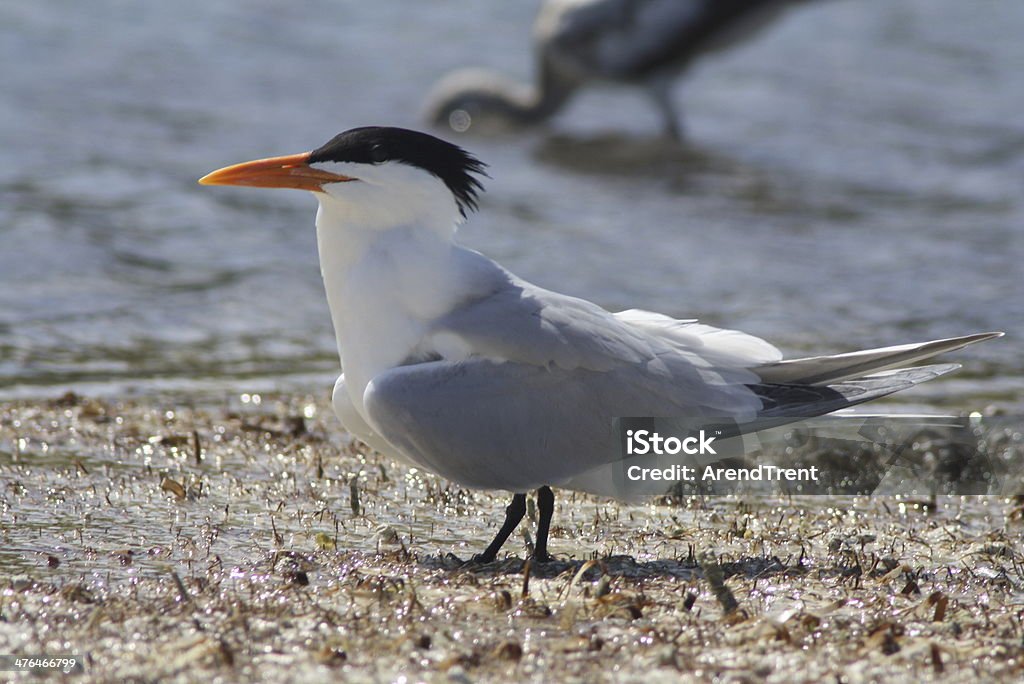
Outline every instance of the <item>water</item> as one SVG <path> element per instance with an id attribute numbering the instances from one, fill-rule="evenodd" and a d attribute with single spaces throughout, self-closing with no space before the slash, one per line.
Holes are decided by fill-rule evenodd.
<path id="1" fill-rule="evenodd" d="M 652 107 L 636 92 L 610 90 L 586 92 L 544 132 L 460 141 L 492 166 L 482 210 L 461 231 L 462 240 L 540 285 L 590 298 L 610 308 L 641 307 L 746 330 L 774 341 L 789 354 L 837 351 L 996 329 L 1009 336 L 957 354 L 965 370 L 917 390 L 910 400 L 952 406 L 1021 405 L 1024 220 L 1024 42 L 1024 4 L 995 2 L 834 0 L 793 11 L 753 43 L 704 63 L 676 89 L 693 142 L 684 150 L 668 150 L 654 135 L 658 122 Z M 75 3 L 51 1 L 0 6 L 0 395 L 56 395 L 68 388 L 108 393 L 207 388 L 329 389 L 338 363 L 317 265 L 311 197 L 300 193 L 199 187 L 194 179 L 226 163 L 311 149 L 345 128 L 371 123 L 422 127 L 417 114 L 429 84 L 455 66 L 486 65 L 526 78 L 531 68 L 527 38 L 536 4 L 304 2 Z"/>

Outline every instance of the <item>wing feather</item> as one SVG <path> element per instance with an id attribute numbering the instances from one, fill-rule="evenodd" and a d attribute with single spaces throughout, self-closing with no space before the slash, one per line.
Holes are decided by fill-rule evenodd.
<path id="1" fill-rule="evenodd" d="M 1002 332 L 988 332 L 959 337 L 825 356 L 821 356 L 773 362 L 753 369 L 765 383 L 823 385 L 839 382 L 907 365 L 931 358 L 939 354 L 957 350 L 970 344 L 1003 336 Z"/>
<path id="2" fill-rule="evenodd" d="M 538 366 L 474 359 L 461 362 L 440 361 L 393 368 L 372 380 L 363 398 L 371 427 L 418 465 L 467 486 L 523 491 L 543 485 L 561 485 L 578 474 L 619 459 L 618 440 L 613 428 L 613 419 L 626 416 L 668 416 L 701 419 L 728 417 L 741 422 L 754 419 L 761 402 L 746 386 L 733 387 L 745 396 L 745 400 L 707 401 L 702 391 L 687 392 L 688 378 L 649 372 L 641 365 L 605 371 Z"/>

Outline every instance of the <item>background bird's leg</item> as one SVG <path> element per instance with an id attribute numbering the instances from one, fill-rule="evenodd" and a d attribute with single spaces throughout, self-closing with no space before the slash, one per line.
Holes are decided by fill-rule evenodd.
<path id="1" fill-rule="evenodd" d="M 526 499 L 525 494 L 520 493 L 514 495 L 511 502 L 506 508 L 506 517 L 500 529 L 494 539 L 484 552 L 473 557 L 472 562 L 487 563 L 494 561 L 499 550 L 526 514 Z"/>
<path id="2" fill-rule="evenodd" d="M 651 97 L 663 120 L 664 131 L 666 136 L 677 142 L 682 142 L 684 135 L 684 128 L 681 115 L 677 110 L 672 99 L 672 80 L 668 78 L 659 78 L 652 81 L 649 90 Z"/>
<path id="3" fill-rule="evenodd" d="M 547 544 L 550 526 L 554 508 L 554 494 L 548 486 L 543 486 L 537 490 L 537 507 L 539 513 L 536 542 L 533 557 L 537 562 L 548 562 L 553 560 L 547 550 Z"/>

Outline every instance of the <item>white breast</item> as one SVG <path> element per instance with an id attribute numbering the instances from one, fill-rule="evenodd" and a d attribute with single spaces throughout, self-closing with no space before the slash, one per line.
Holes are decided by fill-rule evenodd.
<path id="1" fill-rule="evenodd" d="M 459 256 L 461 250 L 429 229 L 409 226 L 359 235 L 348 231 L 337 235 L 318 229 L 322 272 L 345 377 L 345 387 L 354 409 L 365 418 L 363 395 L 368 384 L 377 374 L 420 356 L 439 353 L 428 334 L 430 322 L 445 314 L 466 297 L 468 284 Z"/>

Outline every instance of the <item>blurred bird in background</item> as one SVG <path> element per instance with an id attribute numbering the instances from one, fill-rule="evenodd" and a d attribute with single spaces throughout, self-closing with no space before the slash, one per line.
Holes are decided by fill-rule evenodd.
<path id="1" fill-rule="evenodd" d="M 808 0 L 546 0 L 534 24 L 534 44 L 536 55 L 536 84 L 522 84 L 490 70 L 476 68 L 460 69 L 442 78 L 427 98 L 426 115 L 431 124 L 462 132 L 481 126 L 513 128 L 540 124 L 561 110 L 578 90 L 596 82 L 644 87 L 661 116 L 665 134 L 676 141 L 684 137 L 681 117 L 671 98 L 673 81 L 702 56 L 742 44 L 768 26 L 790 6 Z"/>

